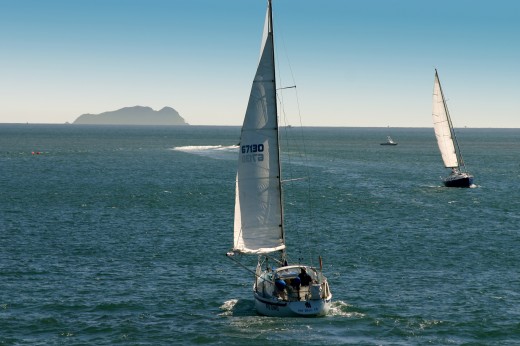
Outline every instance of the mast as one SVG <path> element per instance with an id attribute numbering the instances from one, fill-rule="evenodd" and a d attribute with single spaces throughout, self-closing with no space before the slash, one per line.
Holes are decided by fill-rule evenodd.
<path id="1" fill-rule="evenodd" d="M 276 69 L 275 56 L 274 35 L 274 31 L 272 11 L 272 0 L 268 0 L 268 38 L 271 42 L 273 48 L 272 51 L 272 56 L 273 68 L 275 72 L 273 76 L 273 80 L 275 96 L 274 110 L 275 114 L 276 132 L 278 147 L 277 154 L 278 158 L 278 173 L 279 177 L 278 179 L 280 195 L 281 216 L 280 221 L 281 234 L 284 244 L 285 242 L 284 213 L 284 211 L 282 181 L 281 158 L 280 147 L 280 140 L 278 118 L 278 112 L 276 92 Z M 281 261 L 283 262 L 286 256 L 286 252 L 285 247 L 281 252 Z"/>
<path id="2" fill-rule="evenodd" d="M 436 77 L 439 84 L 439 88 L 441 93 L 442 100 L 450 130 L 451 135 L 456 148 L 457 164 L 458 166 L 457 168 L 460 172 L 461 166 L 465 167 L 464 162 L 456 136 L 447 104 L 445 100 L 445 99 L 442 87 L 438 74 L 437 69 L 435 69 Z"/>

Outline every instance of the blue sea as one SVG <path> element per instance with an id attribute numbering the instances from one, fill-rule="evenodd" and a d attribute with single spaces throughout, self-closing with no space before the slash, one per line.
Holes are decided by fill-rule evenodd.
<path id="1" fill-rule="evenodd" d="M 258 316 L 254 310 L 251 274 L 225 257 L 232 245 L 235 181 L 239 127 L 133 127 L 0 124 L 0 345 L 520 345 L 520 129 L 456 129 L 468 170 L 476 177 L 473 189 L 444 188 L 440 179 L 450 173 L 443 167 L 432 128 L 283 128 L 282 134 L 285 188 L 286 235 L 289 259 L 317 265 L 320 254 L 333 294 L 333 308 L 327 317 L 282 319 Z M 380 146 L 388 134 L 399 143 L 395 146 Z M 254 269 L 255 256 L 243 256 L 243 262 Z"/>

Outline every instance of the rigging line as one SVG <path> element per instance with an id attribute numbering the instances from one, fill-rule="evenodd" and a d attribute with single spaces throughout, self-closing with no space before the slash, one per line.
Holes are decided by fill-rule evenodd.
<path id="1" fill-rule="evenodd" d="M 308 184 L 308 196 L 310 219 L 311 223 L 311 227 L 313 230 L 316 228 L 314 219 L 312 211 L 313 210 L 312 206 L 311 195 L 311 181 L 308 161 L 306 145 L 305 138 L 303 134 L 303 123 L 301 113 L 301 109 L 299 99 L 298 91 L 296 87 L 297 83 L 296 83 L 292 66 L 291 62 L 287 53 L 286 52 L 287 65 L 289 69 L 292 81 L 293 81 L 294 85 L 296 99 L 297 111 L 300 128 L 300 132 L 301 140 L 303 148 L 303 155 L 304 164 L 306 172 Z M 282 36 L 282 42 L 285 52 L 286 50 L 285 41 Z M 315 256 L 311 256 L 312 259 Z M 290 86 L 286 88 L 291 88 Z"/>
<path id="2" fill-rule="evenodd" d="M 297 110 L 300 126 L 300 134 L 303 154 L 302 157 L 304 161 L 304 166 L 307 184 L 307 197 L 308 209 L 310 224 L 312 230 L 316 230 L 316 223 L 313 210 L 312 191 L 312 180 L 309 167 L 309 161 L 307 153 L 307 146 L 304 134 L 303 126 L 303 122 L 301 114 L 301 108 L 299 100 L 298 90 L 299 89 L 295 88 Z M 310 251 L 310 259 L 311 265 L 314 265 L 315 251 L 314 253 L 315 248 L 311 246 Z M 290 62 L 289 63 L 289 67 L 293 81 L 295 80 Z M 313 233 L 316 234 L 316 232 Z"/>
<path id="3" fill-rule="evenodd" d="M 284 263 L 278 259 L 274 257 L 270 256 L 267 254 L 263 254 L 262 257 L 263 255 L 266 259 L 270 259 L 276 262 L 280 265 L 283 265 Z"/>
<path id="4" fill-rule="evenodd" d="M 226 252 L 226 257 L 230 259 L 236 263 L 241 267 L 247 271 L 252 273 L 256 276 L 254 277 L 260 278 L 260 274 L 259 276 L 257 273 L 246 266 L 239 261 L 234 258 L 234 253 L 230 252 L 228 252 L 227 254 Z M 274 282 L 265 278 L 263 280 L 274 284 Z"/>
<path id="5" fill-rule="evenodd" d="M 300 139 L 302 144 L 302 148 L 299 148 L 299 143 L 295 144 L 298 151 L 302 150 L 302 155 L 298 156 L 303 159 L 305 171 L 307 176 L 307 198 L 309 213 L 310 225 L 312 230 L 316 230 L 316 224 L 313 213 L 313 206 L 311 198 L 312 194 L 310 173 L 305 138 L 303 134 L 303 123 L 301 114 L 301 110 L 298 93 L 296 86 L 297 84 L 295 80 L 294 74 L 285 43 L 284 37 L 280 30 L 281 25 L 277 22 L 278 31 L 277 32 L 278 39 L 275 44 L 281 42 L 284 52 L 291 78 L 294 85 L 293 87 L 279 88 L 282 89 L 294 88 L 295 90 L 296 104 L 300 130 Z M 280 97 L 284 122 L 287 125 L 287 118 L 283 104 L 283 92 L 280 92 Z M 311 246 L 311 254 L 310 256 L 311 266 L 314 262 L 314 248 Z M 288 131 L 286 126 L 285 132 L 286 146 L 288 148 Z M 283 84 L 279 72 L 278 77 L 279 84 Z M 292 170 L 289 168 L 289 174 L 292 179 Z M 276 63 L 277 69 L 282 65 L 278 63 Z M 289 162 L 291 164 L 291 156 L 288 154 Z M 300 257 L 303 250 L 299 247 Z M 275 58 L 278 62 L 278 53 Z"/>

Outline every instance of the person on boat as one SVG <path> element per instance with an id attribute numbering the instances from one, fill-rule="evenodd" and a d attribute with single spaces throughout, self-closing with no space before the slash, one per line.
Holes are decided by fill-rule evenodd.
<path id="1" fill-rule="evenodd" d="M 293 293 L 295 290 L 297 293 L 298 300 L 300 300 L 300 294 L 301 280 L 299 277 L 295 277 L 291 279 L 290 280 L 290 286 L 291 288 L 290 293 Z"/>
<path id="2" fill-rule="evenodd" d="M 275 280 L 275 286 L 274 295 L 275 297 L 279 297 L 283 299 L 286 293 L 285 290 L 287 286 L 286 282 L 283 280 L 279 278 Z"/>
<path id="3" fill-rule="evenodd" d="M 295 277 L 290 280 L 290 285 L 295 289 L 299 289 L 299 288 L 301 285 L 301 279 L 299 277 Z"/>
<path id="4" fill-rule="evenodd" d="M 309 285 L 312 281 L 312 279 L 310 275 L 306 272 L 305 268 L 301 268 L 301 271 L 299 275 L 298 276 L 300 280 L 301 284 L 301 286 L 309 286 Z"/>
<path id="5" fill-rule="evenodd" d="M 279 278 L 278 277 L 275 281 L 275 285 L 277 289 L 281 291 L 285 290 L 286 286 L 287 285 L 285 281 Z"/>

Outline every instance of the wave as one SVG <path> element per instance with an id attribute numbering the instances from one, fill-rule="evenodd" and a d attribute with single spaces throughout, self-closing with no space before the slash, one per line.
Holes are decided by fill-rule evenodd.
<path id="1" fill-rule="evenodd" d="M 355 311 L 352 310 L 352 306 L 351 306 L 345 302 L 340 300 L 336 301 L 333 300 L 331 307 L 328 313 L 328 316 L 336 316 L 351 317 L 355 317 L 360 318 L 365 316 L 363 313 Z M 349 309 L 350 306 L 350 311 Z"/>
<path id="2" fill-rule="evenodd" d="M 231 299 L 226 301 L 220 306 L 220 310 L 223 312 L 218 315 L 222 316 L 257 316 L 254 307 L 254 300 L 240 299 Z"/>
<path id="3" fill-rule="evenodd" d="M 172 148 L 172 150 L 188 152 L 195 151 L 219 150 L 237 149 L 239 147 L 235 145 L 231 146 L 213 145 L 208 145 L 206 146 L 184 146 L 176 147 Z"/>
<path id="4" fill-rule="evenodd" d="M 254 302 L 249 300 L 237 299 L 232 299 L 225 301 L 220 307 L 221 312 L 220 316 L 254 315 Z M 327 316 L 331 316 L 354 317 L 361 318 L 365 316 L 364 314 L 358 311 L 354 311 L 352 306 L 343 301 L 339 300 L 340 301 L 333 301 L 330 309 Z"/>
<path id="5" fill-rule="evenodd" d="M 218 159 L 236 159 L 237 151 L 239 147 L 238 145 L 225 146 L 219 145 L 205 145 L 201 146 L 182 146 L 171 148 L 171 150 L 183 152 L 203 156 L 210 157 Z"/>

